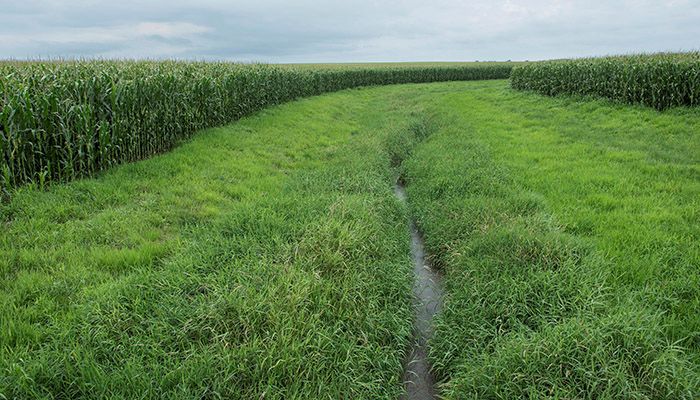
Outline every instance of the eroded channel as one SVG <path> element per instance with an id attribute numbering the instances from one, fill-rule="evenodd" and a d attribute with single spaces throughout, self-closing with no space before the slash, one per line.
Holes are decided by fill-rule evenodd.
<path id="1" fill-rule="evenodd" d="M 411 250 L 414 267 L 415 280 L 413 289 L 415 314 L 411 347 L 409 355 L 405 362 L 403 379 L 406 394 L 401 398 L 409 400 L 437 399 L 436 383 L 432 374 L 428 358 L 428 342 L 433 334 L 433 317 L 441 310 L 443 294 L 440 275 L 426 263 L 423 239 L 414 222 L 410 219 L 409 224 L 411 239 Z M 398 199 L 406 204 L 407 198 L 404 185 L 399 180 L 395 187 L 395 193 Z"/>

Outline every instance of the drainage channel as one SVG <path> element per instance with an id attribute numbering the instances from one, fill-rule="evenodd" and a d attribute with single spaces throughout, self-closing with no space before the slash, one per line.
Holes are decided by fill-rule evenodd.
<path id="1" fill-rule="evenodd" d="M 424 400 L 437 398 L 437 392 L 434 378 L 432 374 L 428 359 L 428 340 L 433 336 L 433 317 L 441 310 L 443 294 L 440 275 L 426 264 L 423 240 L 412 219 L 409 224 L 411 239 L 411 250 L 414 267 L 415 280 L 413 289 L 415 306 L 415 314 L 411 350 L 404 366 L 403 380 L 406 393 L 402 398 L 408 400 Z M 398 199 L 405 203 L 407 198 L 404 185 L 399 180 L 395 187 L 395 193 Z"/>

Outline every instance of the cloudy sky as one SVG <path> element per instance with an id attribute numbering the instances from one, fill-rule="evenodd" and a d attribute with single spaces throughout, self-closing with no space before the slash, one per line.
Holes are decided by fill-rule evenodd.
<path id="1" fill-rule="evenodd" d="M 506 60 L 529 60 L 638 52 L 700 50 L 700 0 L 420 0 L 388 1 L 256 0 L 140 0 L 0 0 L 0 58 L 77 57 L 214 59 L 221 60 L 279 62 Z"/>

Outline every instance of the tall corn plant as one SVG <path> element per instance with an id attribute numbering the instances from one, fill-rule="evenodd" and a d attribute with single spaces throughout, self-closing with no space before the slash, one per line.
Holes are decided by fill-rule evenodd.
<path id="1" fill-rule="evenodd" d="M 120 163 L 142 159 L 166 151 L 198 130 L 236 120 L 268 106 L 299 98 L 353 87 L 399 83 L 509 78 L 511 64 L 454 67 L 319 69 L 292 69 L 261 65 L 191 62 L 76 61 L 69 62 L 0 63 L 0 189 L 6 194 L 13 187 L 29 182 L 64 181 L 86 176 Z"/>
<path id="2" fill-rule="evenodd" d="M 533 63 L 515 67 L 511 75 L 511 86 L 515 89 L 533 91 L 550 96 L 562 94 L 603 97 L 622 102 L 650 106 L 661 110 L 678 106 L 700 106 L 700 53 L 692 53 L 667 53 L 568 60 Z"/>

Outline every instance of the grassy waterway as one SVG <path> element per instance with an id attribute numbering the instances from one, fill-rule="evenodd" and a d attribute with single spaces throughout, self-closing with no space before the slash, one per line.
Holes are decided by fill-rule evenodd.
<path id="1" fill-rule="evenodd" d="M 427 260 L 444 274 L 445 302 L 428 349 L 441 395 L 451 398 L 697 398 L 700 393 L 700 272 L 700 111 L 680 109 L 665 112 L 598 101 L 545 97 L 510 90 L 506 81 L 391 86 L 338 92 L 270 108 L 226 127 L 204 131 L 170 153 L 108 170 L 97 177 L 39 190 L 25 187 L 0 206 L 0 392 L 6 398 L 398 398 L 403 393 L 402 374 L 413 332 L 411 239 L 406 224 L 410 214 L 425 237 Z M 393 196 L 393 186 L 398 174 L 406 181 L 408 208 Z M 416 128 L 430 121 L 430 135 Z"/>

